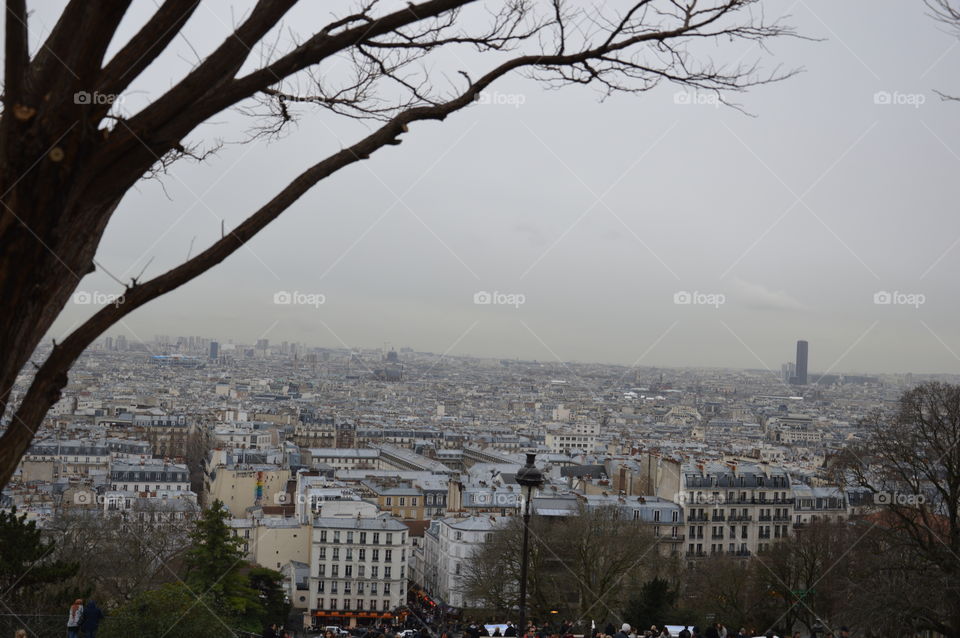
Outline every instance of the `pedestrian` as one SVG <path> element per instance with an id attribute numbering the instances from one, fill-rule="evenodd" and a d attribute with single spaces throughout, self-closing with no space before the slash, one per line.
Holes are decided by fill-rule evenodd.
<path id="1" fill-rule="evenodd" d="M 68 632 L 68 638 L 78 638 L 78 634 L 82 620 L 83 614 L 83 599 L 76 599 L 69 609 L 67 626 Z"/>
<path id="2" fill-rule="evenodd" d="M 623 623 L 620 631 L 615 634 L 614 638 L 628 638 L 631 631 L 631 627 L 629 623 Z"/>
<path id="3" fill-rule="evenodd" d="M 665 624 L 662 629 L 660 634 L 660 638 L 671 638 L 671 635 L 669 630 L 667 626 Z"/>
<path id="4" fill-rule="evenodd" d="M 101 621 L 104 617 L 102 610 L 98 607 L 92 598 L 85 605 L 80 626 L 85 638 L 95 638 L 98 627 Z"/>
<path id="5" fill-rule="evenodd" d="M 502 634 L 499 626 L 498 625 L 495 629 L 494 633 L 491 635 L 495 638 L 502 638 L 503 634 Z"/>
<path id="6" fill-rule="evenodd" d="M 513 623 L 508 621 L 507 626 L 504 632 L 504 636 L 508 638 L 515 638 L 517 635 L 517 630 Z"/>
<path id="7" fill-rule="evenodd" d="M 27 633 L 26 629 L 20 628 L 22 629 L 17 629 L 15 632 L 15 638 L 27 638 Z"/>
<path id="8" fill-rule="evenodd" d="M 616 631 L 616 630 L 612 622 L 608 622 L 604 630 L 604 634 L 610 636 L 611 636 L 615 635 Z"/>
<path id="9" fill-rule="evenodd" d="M 726 627 L 721 623 L 717 623 L 718 630 L 720 638 L 728 638 L 728 631 Z"/>
<path id="10" fill-rule="evenodd" d="M 719 638 L 719 632 L 717 628 L 716 624 L 711 624 L 713 625 L 708 626 L 705 632 L 705 638 Z"/>

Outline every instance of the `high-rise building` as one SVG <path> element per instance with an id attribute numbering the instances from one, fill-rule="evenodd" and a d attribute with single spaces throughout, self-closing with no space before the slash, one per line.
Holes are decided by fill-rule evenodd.
<path id="1" fill-rule="evenodd" d="M 798 340 L 797 345 L 795 371 L 796 385 L 807 385 L 808 360 L 808 342 L 804 340 Z"/>
<path id="2" fill-rule="evenodd" d="M 216 341 L 211 341 L 210 344 L 209 357 L 212 361 L 218 359 L 219 355 L 219 343 Z"/>

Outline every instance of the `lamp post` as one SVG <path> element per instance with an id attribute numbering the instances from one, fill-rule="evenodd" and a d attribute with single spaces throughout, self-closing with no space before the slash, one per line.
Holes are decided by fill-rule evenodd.
<path id="1" fill-rule="evenodd" d="M 521 487 L 524 501 L 523 506 L 523 532 L 519 600 L 519 618 L 518 635 L 522 637 L 526 634 L 527 611 L 526 606 L 526 594 L 528 563 L 528 553 L 530 510 L 531 503 L 534 490 L 544 484 L 544 477 L 542 473 L 535 465 L 535 453 L 526 453 L 526 464 L 520 468 L 516 475 L 516 481 Z"/>

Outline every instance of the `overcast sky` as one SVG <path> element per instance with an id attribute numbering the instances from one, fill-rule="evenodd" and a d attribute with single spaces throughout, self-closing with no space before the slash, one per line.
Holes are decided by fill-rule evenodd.
<path id="1" fill-rule="evenodd" d="M 716 62 L 759 59 L 766 69 L 803 67 L 803 74 L 735 97 L 755 118 L 697 97 L 677 96 L 678 87 L 666 84 L 641 95 L 618 95 L 601 102 L 595 89 L 580 87 L 551 91 L 518 76 L 501 81 L 490 104 L 477 104 L 442 123 L 415 123 L 402 142 L 324 181 L 243 249 L 213 271 L 131 315 L 110 333 L 152 341 L 154 334 L 199 335 L 243 342 L 264 338 L 335 347 L 401 346 L 457 354 L 665 366 L 778 367 L 793 358 L 796 339 L 809 340 L 812 372 L 960 372 L 957 279 L 960 239 L 957 190 L 960 172 L 960 102 L 943 102 L 933 91 L 960 92 L 958 40 L 926 15 L 921 2 L 801 0 L 763 2 L 768 19 L 784 14 L 800 33 L 823 41 L 776 40 L 766 53 L 754 45 L 722 42 L 708 50 Z M 305 109 L 296 127 L 282 140 L 227 145 L 205 164 L 180 163 L 159 181 L 144 182 L 124 200 L 107 231 L 96 260 L 117 277 L 154 276 L 219 238 L 221 219 L 232 228 L 306 166 L 362 136 L 368 125 Z M 131 114 L 183 74 L 247 10 L 243 3 L 205 2 L 186 30 L 120 105 Z M 239 141 L 252 120 L 230 111 L 204 127 L 193 139 Z M 285 27 L 304 29 L 328 16 L 313 1 L 292 14 Z M 95 309 L 93 305 L 70 303 L 52 333 L 58 337 Z M 78 291 L 115 294 L 119 286 L 99 271 L 82 280 Z M 49 2 L 31 17 L 36 38 L 52 25 L 57 8 Z M 319 295 L 322 305 L 273 303 L 282 292 Z M 136 2 L 121 32 L 128 36 L 154 5 Z M 484 60 L 450 58 L 447 65 L 478 73 Z M 481 290 L 523 296 L 494 298 L 505 303 L 475 304 Z"/>

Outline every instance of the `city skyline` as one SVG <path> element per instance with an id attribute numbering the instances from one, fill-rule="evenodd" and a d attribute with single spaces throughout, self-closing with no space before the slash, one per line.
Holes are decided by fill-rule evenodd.
<path id="1" fill-rule="evenodd" d="M 876 4 L 876 28 L 864 30 L 858 8 L 819 0 L 773 9 L 801 34 L 822 40 L 776 39 L 765 54 L 747 43 L 716 53 L 718 61 L 758 60 L 765 70 L 803 68 L 802 74 L 734 96 L 755 118 L 718 104 L 708 92 L 699 95 L 665 84 L 639 96 L 615 95 L 601 103 L 592 88 L 549 91 L 523 78 L 505 77 L 484 99 L 440 125 L 414 124 L 415 137 L 337 176 L 303 198 L 248 246 L 205 275 L 129 316 L 116 328 L 143 335 L 169 331 L 213 333 L 225 325 L 244 339 L 266 336 L 331 344 L 408 343 L 417 349 L 491 356 L 685 365 L 777 367 L 791 357 L 781 344 L 801 333 L 817 345 L 818 361 L 852 370 L 960 372 L 959 299 L 953 293 L 960 229 L 949 188 L 960 154 L 960 106 L 935 95 L 960 91 L 951 71 L 960 56 L 954 38 L 918 6 L 886 1 Z M 221 236 L 221 220 L 229 230 L 278 184 L 317 156 L 318 146 L 336 148 L 366 131 L 364 124 L 304 113 L 291 134 L 272 143 L 228 144 L 209 163 L 174 167 L 168 175 L 142 184 L 123 201 L 97 255 L 98 268 L 76 288 L 96 300 L 123 293 L 118 281 L 155 275 Z M 161 87 L 157 79 L 181 70 L 183 61 L 160 59 L 121 107 L 133 113 Z M 209 43 L 231 20 L 207 10 L 191 20 L 187 35 Z M 202 131 L 236 141 L 249 127 L 249 119 L 227 112 Z M 59 339 L 94 308 L 70 302 L 47 337 Z M 298 292 L 324 299 L 323 305 L 275 305 L 275 294 Z M 524 304 L 474 304 L 475 293 L 523 295 Z M 891 51 L 885 32 L 902 32 L 906 45 Z M 720 300 L 722 304 L 695 304 L 697 293 Z M 678 293 L 690 294 L 691 304 L 676 303 Z M 44 21 L 48 8 L 39 5 L 36 20 Z"/>

